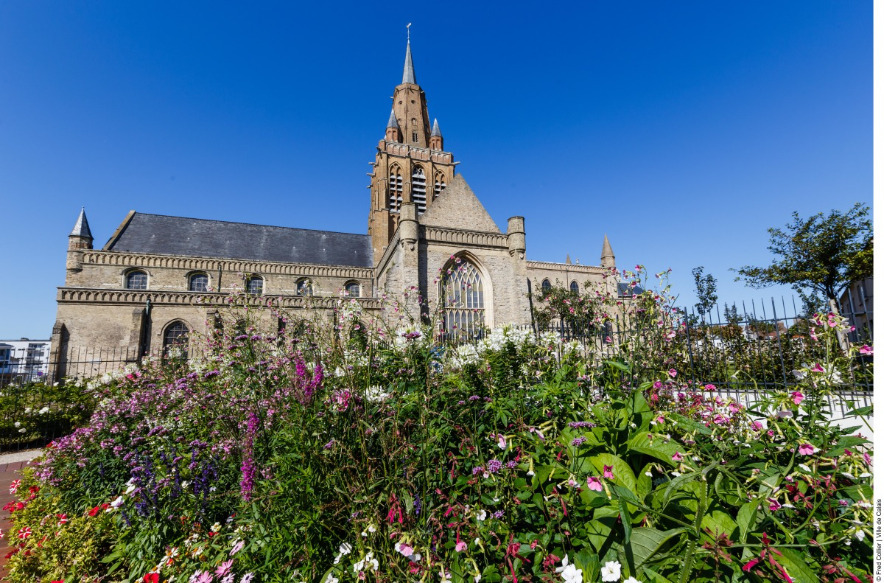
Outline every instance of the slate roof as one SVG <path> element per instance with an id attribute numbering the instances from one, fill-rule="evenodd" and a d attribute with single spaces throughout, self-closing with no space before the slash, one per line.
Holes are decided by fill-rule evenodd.
<path id="1" fill-rule="evenodd" d="M 139 213 L 133 211 L 104 248 L 109 251 L 185 256 L 209 257 L 270 262 L 301 263 L 363 267 L 373 267 L 373 256 L 370 236 L 366 235 L 302 229 Z"/>
<path id="2" fill-rule="evenodd" d="M 636 296 L 642 294 L 645 290 L 641 286 L 637 286 L 633 287 L 627 283 L 618 283 L 617 285 L 619 297 L 629 297 Z"/>

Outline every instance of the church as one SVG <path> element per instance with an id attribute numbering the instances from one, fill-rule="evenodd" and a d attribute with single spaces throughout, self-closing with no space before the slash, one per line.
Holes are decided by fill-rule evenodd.
<path id="1" fill-rule="evenodd" d="M 383 297 L 398 297 L 407 289 L 417 289 L 431 306 L 443 304 L 442 326 L 448 331 L 474 335 L 485 329 L 510 323 L 523 325 L 531 323 L 530 291 L 561 284 L 581 293 L 588 282 L 618 289 L 614 278 L 604 277 L 616 271 L 614 254 L 605 235 L 599 266 L 532 261 L 526 258 L 526 220 L 512 215 L 502 232 L 457 169 L 453 152 L 446 151 L 439 121 L 430 121 L 425 92 L 417 82 L 409 38 L 401 83 L 397 85 L 383 139 L 378 141 L 371 173 L 367 235 L 129 212 L 104 246 L 96 250 L 84 208 L 69 236 L 65 281 L 57 295 L 58 312 L 52 335 L 53 352 L 61 361 L 79 351 L 126 353 L 132 360 L 182 342 L 189 334 L 203 332 L 231 293 L 239 292 L 256 305 L 272 301 L 283 310 L 333 310 L 342 295 L 356 298 L 366 312 L 380 311 Z M 60 364 L 53 376 L 73 374 Z"/>

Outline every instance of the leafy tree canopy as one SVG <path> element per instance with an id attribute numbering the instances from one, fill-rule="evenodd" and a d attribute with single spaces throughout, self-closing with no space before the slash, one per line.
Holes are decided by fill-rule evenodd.
<path id="1" fill-rule="evenodd" d="M 771 265 L 765 267 L 745 266 L 737 270 L 737 281 L 744 280 L 749 287 L 760 288 L 776 284 L 789 284 L 805 298 L 817 294 L 835 301 L 851 282 L 872 276 L 873 248 L 873 233 L 868 207 L 862 203 L 856 203 L 850 210 L 844 213 L 833 209 L 827 217 L 821 212 L 806 219 L 801 218 L 796 211 L 792 214 L 793 220 L 783 229 L 770 227 L 770 243 L 768 248 L 776 258 Z"/>

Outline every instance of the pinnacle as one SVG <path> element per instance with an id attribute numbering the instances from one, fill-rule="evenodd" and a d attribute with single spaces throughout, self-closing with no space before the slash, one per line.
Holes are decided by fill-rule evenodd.
<path id="1" fill-rule="evenodd" d="M 91 239 L 92 235 L 89 226 L 85 213 L 85 208 L 82 207 L 76 223 L 70 235 L 71 236 L 77 236 Z"/>
<path id="2" fill-rule="evenodd" d="M 414 69 L 410 45 L 410 40 L 409 38 L 407 45 L 405 61 L 402 82 L 402 84 L 408 83 L 412 84 L 416 84 Z"/>

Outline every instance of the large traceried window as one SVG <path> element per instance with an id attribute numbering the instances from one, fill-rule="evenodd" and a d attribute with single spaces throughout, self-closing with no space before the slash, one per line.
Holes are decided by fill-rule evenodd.
<path id="1" fill-rule="evenodd" d="M 403 191 L 403 182 L 399 167 L 394 165 L 390 168 L 389 185 L 389 211 L 399 213 L 403 199 L 402 195 Z"/>
<path id="2" fill-rule="evenodd" d="M 418 214 L 423 214 L 426 210 L 426 177 L 423 170 L 420 166 L 416 166 L 413 171 L 412 176 L 412 202 L 416 204 L 417 208 Z"/>
<path id="3" fill-rule="evenodd" d="M 443 316 L 443 324 L 446 335 L 450 338 L 475 338 L 481 335 L 485 327 L 485 308 L 484 287 L 481 275 L 477 267 L 465 259 L 458 258 L 450 263 L 444 274 L 441 285 L 441 294 L 444 307 Z"/>

